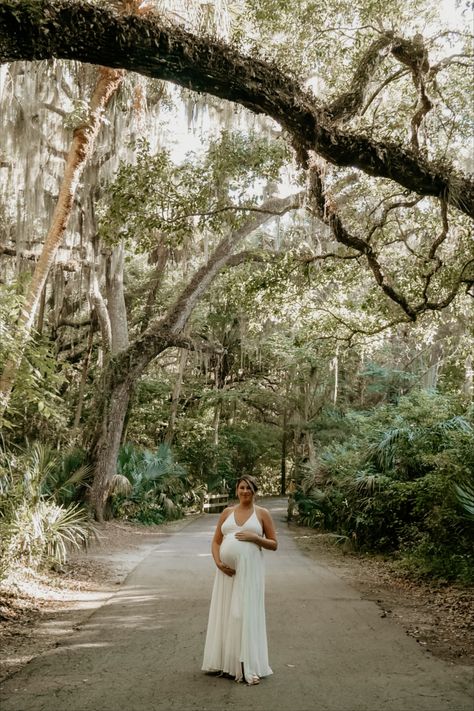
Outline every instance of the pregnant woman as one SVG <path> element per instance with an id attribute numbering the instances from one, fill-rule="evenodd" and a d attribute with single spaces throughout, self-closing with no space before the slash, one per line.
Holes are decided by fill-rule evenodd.
<path id="1" fill-rule="evenodd" d="M 209 672 L 219 672 L 233 676 L 236 681 L 245 681 L 250 685 L 259 683 L 260 678 L 273 674 L 268 662 L 264 599 L 264 573 L 263 548 L 276 551 L 277 547 L 276 533 L 270 513 L 265 509 L 253 504 L 258 485 L 252 476 L 243 476 L 237 480 L 236 494 L 240 502 L 237 506 L 226 508 L 220 516 L 212 543 L 212 554 L 217 567 L 211 601 L 202 670 Z"/>

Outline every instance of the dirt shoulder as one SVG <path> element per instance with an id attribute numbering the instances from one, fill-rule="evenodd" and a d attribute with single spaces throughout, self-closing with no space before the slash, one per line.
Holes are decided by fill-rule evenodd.
<path id="1" fill-rule="evenodd" d="M 159 526 L 146 526 L 124 522 L 107 522 L 99 526 L 100 540 L 86 551 L 74 552 L 61 571 L 27 575 L 10 581 L 7 586 L 0 587 L 0 682 L 14 674 L 30 660 L 56 645 L 82 623 L 115 592 L 122 581 L 155 546 L 171 534 L 184 528 L 195 516 Z M 382 559 L 346 553 L 333 543 L 333 537 L 291 524 L 289 529 L 304 553 L 328 566 L 358 590 L 363 598 L 373 600 L 379 605 L 382 616 L 390 616 L 432 654 L 453 663 L 474 664 L 474 589 L 413 583 L 397 574 L 392 564 Z"/>
<path id="2" fill-rule="evenodd" d="M 376 602 L 380 609 L 381 616 L 392 618 L 425 649 L 437 657 L 455 664 L 474 665 L 474 587 L 468 588 L 450 584 L 438 585 L 432 583 L 416 582 L 398 572 L 394 563 L 381 557 L 354 553 L 343 549 L 335 541 L 335 537 L 291 524 L 289 528 L 301 550 L 313 559 L 330 567 L 341 577 L 358 590 L 363 598 Z"/>
<path id="3" fill-rule="evenodd" d="M 146 526 L 134 523 L 114 521 L 96 525 L 100 539 L 90 545 L 88 550 L 75 551 L 71 552 L 68 562 L 58 570 L 32 573 L 23 573 L 0 585 L 0 683 L 17 672 L 33 658 L 55 646 L 81 624 L 114 593 L 125 578 L 152 549 L 171 534 L 184 528 L 197 515 L 193 515 L 181 520 L 160 525 Z"/>

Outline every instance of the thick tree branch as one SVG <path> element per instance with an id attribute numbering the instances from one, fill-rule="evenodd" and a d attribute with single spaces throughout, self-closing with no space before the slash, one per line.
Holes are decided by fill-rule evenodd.
<path id="1" fill-rule="evenodd" d="M 234 249 L 242 240 L 275 215 L 283 214 L 300 206 L 303 194 L 299 193 L 285 198 L 272 198 L 262 205 L 262 212 L 251 216 L 237 229 L 226 236 L 220 241 L 207 263 L 197 270 L 186 287 L 181 292 L 168 310 L 164 318 L 151 322 L 147 329 L 123 352 L 114 359 L 113 366 L 115 382 L 134 381 L 157 355 L 168 347 L 184 343 L 183 330 L 195 306 L 219 272 L 231 260 Z"/>
<path id="2" fill-rule="evenodd" d="M 0 245 L 0 256 L 3 255 L 17 259 L 21 259 L 37 263 L 39 258 L 39 254 L 34 252 L 18 252 L 16 248 Z M 59 267 L 64 271 L 69 272 L 77 272 L 81 267 L 81 262 L 63 262 L 57 259 L 54 266 Z"/>
<path id="3" fill-rule="evenodd" d="M 384 52 L 392 41 L 392 37 L 389 33 L 375 40 L 370 46 L 361 59 L 350 83 L 351 85 L 349 90 L 341 95 L 329 105 L 328 111 L 332 118 L 347 121 L 361 111 L 363 107 L 368 87 L 371 80 L 377 68 L 381 63 L 384 57 Z"/>
<path id="4" fill-rule="evenodd" d="M 468 215 L 474 216 L 474 181 L 466 176 L 430 163 L 422 157 L 396 143 L 376 141 L 366 136 L 345 131 L 335 125 L 327 111 L 316 105 L 312 96 L 296 85 L 295 81 L 270 64 L 242 54 L 214 38 L 198 37 L 162 20 L 158 15 L 143 16 L 119 15 L 107 8 L 79 0 L 38 0 L 33 3 L 26 0 L 0 0 L 0 62 L 57 58 L 70 59 L 134 71 L 239 103 L 257 113 L 263 113 L 274 119 L 289 133 L 301 159 L 305 161 L 308 151 L 314 150 L 327 160 L 339 166 L 354 166 L 373 176 L 392 180 L 421 195 L 442 197 Z M 410 42 L 399 41 L 392 53 L 413 69 L 413 62 L 424 60 L 413 55 Z"/>
<path id="5" fill-rule="evenodd" d="M 181 331 L 193 309 L 220 269 L 225 266 L 231 258 L 234 247 L 240 243 L 242 239 L 250 234 L 275 215 L 281 215 L 300 206 L 303 195 L 299 193 L 285 198 L 271 198 L 262 207 L 262 211 L 254 216 L 249 218 L 237 229 L 221 240 L 208 262 L 195 273 L 190 282 L 168 312 L 163 326 L 173 334 Z"/>

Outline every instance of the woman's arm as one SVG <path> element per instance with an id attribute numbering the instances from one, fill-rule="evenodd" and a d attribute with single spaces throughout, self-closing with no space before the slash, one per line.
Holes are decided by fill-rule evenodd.
<path id="1" fill-rule="evenodd" d="M 220 547 L 222 543 L 223 537 L 221 526 L 224 522 L 231 511 L 231 507 L 227 507 L 221 514 L 216 527 L 211 546 L 211 550 L 214 561 L 216 565 L 222 572 L 231 577 L 235 574 L 235 570 L 224 564 L 220 559 Z"/>
<path id="2" fill-rule="evenodd" d="M 264 536 L 262 536 L 250 531 L 240 531 L 235 536 L 238 540 L 252 542 L 262 548 L 275 551 L 277 550 L 278 545 L 275 527 L 270 513 L 266 509 L 259 507 L 259 511 L 261 512 L 261 522 Z"/>

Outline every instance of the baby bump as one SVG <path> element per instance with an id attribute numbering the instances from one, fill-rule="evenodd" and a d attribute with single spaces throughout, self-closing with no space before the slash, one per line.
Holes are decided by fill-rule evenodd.
<path id="1" fill-rule="evenodd" d="M 240 559 L 248 553 L 248 547 L 253 544 L 248 542 L 240 541 L 232 534 L 225 536 L 220 548 L 220 557 L 222 562 L 230 567 L 237 569 Z"/>

